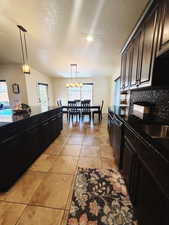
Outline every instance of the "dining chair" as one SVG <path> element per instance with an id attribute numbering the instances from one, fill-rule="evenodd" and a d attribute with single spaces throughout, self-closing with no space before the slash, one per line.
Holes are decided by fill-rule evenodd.
<path id="1" fill-rule="evenodd" d="M 79 122 L 80 120 L 80 114 L 81 114 L 80 110 L 79 110 L 75 107 L 77 106 L 76 101 L 68 101 L 68 106 L 70 107 L 74 107 L 69 109 L 68 108 L 68 113 L 69 120 L 70 122 L 70 118 L 71 116 L 73 122 L 73 116 L 76 116 L 76 120 L 77 120 L 77 116 L 79 116 Z"/>
<path id="2" fill-rule="evenodd" d="M 81 102 L 81 106 L 83 107 L 81 111 L 82 120 L 83 120 L 85 115 L 88 115 L 91 122 L 91 109 L 89 108 L 90 106 L 90 100 L 84 100 L 82 101 Z"/>
<path id="3" fill-rule="evenodd" d="M 101 105 L 100 109 L 96 110 L 95 109 L 92 113 L 93 122 L 94 120 L 95 114 L 98 114 L 99 121 L 103 120 L 102 119 L 102 112 L 104 104 L 104 103 L 103 99 Z"/>
<path id="4" fill-rule="evenodd" d="M 67 115 L 67 120 L 68 118 L 68 110 L 64 109 L 62 109 L 62 113 Z M 57 103 L 58 107 L 62 107 L 62 101 L 61 100 L 57 100 Z"/>

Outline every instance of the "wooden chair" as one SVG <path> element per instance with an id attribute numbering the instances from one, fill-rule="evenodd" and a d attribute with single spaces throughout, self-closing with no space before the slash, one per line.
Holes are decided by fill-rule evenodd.
<path id="1" fill-rule="evenodd" d="M 72 108 L 68 109 L 69 122 L 70 121 L 70 117 L 71 117 L 73 122 L 73 116 L 76 116 L 76 120 L 77 120 L 77 116 L 79 116 L 79 122 L 80 120 L 80 113 L 81 115 L 80 110 L 77 110 L 76 105 L 77 107 L 76 101 L 68 101 L 68 106 L 73 107 L 75 108 Z"/>
<path id="2" fill-rule="evenodd" d="M 103 99 L 102 102 L 101 106 L 99 110 L 94 110 L 92 113 L 92 117 L 94 122 L 95 113 L 96 114 L 98 114 L 99 121 L 103 120 L 102 119 L 102 112 L 104 103 Z"/>
<path id="3" fill-rule="evenodd" d="M 57 100 L 57 106 L 60 107 L 62 106 L 62 104 L 61 100 Z"/>
<path id="4" fill-rule="evenodd" d="M 90 100 L 84 100 L 82 101 L 81 102 L 81 106 L 85 108 L 82 108 L 81 112 L 82 120 L 83 120 L 85 115 L 88 115 L 91 122 L 91 111 L 89 107 L 90 107 Z"/>

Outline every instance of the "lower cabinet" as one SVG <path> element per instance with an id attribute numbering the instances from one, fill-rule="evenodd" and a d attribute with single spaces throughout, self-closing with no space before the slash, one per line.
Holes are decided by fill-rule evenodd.
<path id="1" fill-rule="evenodd" d="M 22 174 L 33 162 L 52 142 L 60 133 L 62 129 L 62 112 L 58 108 L 58 111 L 54 111 L 52 117 L 48 119 L 48 115 L 46 111 L 46 117 L 44 117 L 44 120 L 39 119 L 38 122 L 35 123 L 30 120 L 30 122 L 26 124 L 23 130 L 19 129 L 16 133 L 7 139 L 3 140 L 0 144 L 0 191 L 5 191 L 11 187 L 12 185 Z"/>
<path id="2" fill-rule="evenodd" d="M 24 145 L 24 141 L 23 136 L 17 135 L 10 138 L 3 142 L 0 146 L 0 190 L 4 191 L 8 186 L 11 186 L 14 181 L 15 181 L 16 177 L 20 175 L 21 168 L 23 168 L 25 164 L 25 155 L 27 155 L 27 150 Z"/>
<path id="3" fill-rule="evenodd" d="M 143 166 L 140 166 L 139 177 L 139 182 L 137 186 L 136 192 L 137 192 L 135 204 L 135 208 L 137 217 L 140 225 L 147 225 L 151 224 L 156 225 L 161 225 L 161 224 L 165 225 L 169 224 L 169 214 L 168 216 L 169 208 L 169 202 L 155 182 L 151 175 L 148 172 Z"/>
<path id="4" fill-rule="evenodd" d="M 157 177 L 150 172 L 149 166 L 146 162 L 147 158 L 141 158 L 137 151 L 148 151 L 142 144 L 142 148 L 139 150 L 139 138 L 136 142 L 136 136 L 130 132 L 126 130 L 124 140 L 123 156 L 122 167 L 122 172 L 125 179 L 129 195 L 134 207 L 138 222 L 139 225 L 169 225 L 169 197 L 167 193 L 165 193 L 161 185 L 160 180 L 157 180 Z"/>

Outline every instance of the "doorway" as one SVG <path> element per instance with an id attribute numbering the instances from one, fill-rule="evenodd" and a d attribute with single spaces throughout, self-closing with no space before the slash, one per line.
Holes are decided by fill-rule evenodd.
<path id="1" fill-rule="evenodd" d="M 38 83 L 39 93 L 39 101 L 41 105 L 42 108 L 47 109 L 49 105 L 48 90 L 48 84 L 42 83 Z"/>

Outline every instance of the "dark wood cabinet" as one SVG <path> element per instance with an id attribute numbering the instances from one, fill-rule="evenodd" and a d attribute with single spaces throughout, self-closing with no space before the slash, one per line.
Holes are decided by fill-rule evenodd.
<path id="1" fill-rule="evenodd" d="M 136 198 L 135 205 L 136 214 L 139 222 L 139 224 L 144 225 L 152 224 L 154 225 L 169 224 L 168 214 L 167 216 L 165 212 L 167 212 L 169 208 L 167 209 L 169 202 L 169 201 L 163 194 L 160 189 L 157 185 L 152 177 L 146 169 L 145 167 L 140 164 L 139 177 L 139 183 L 137 186 L 137 193 L 139 193 Z"/>
<path id="2" fill-rule="evenodd" d="M 157 22 L 157 18 L 158 8 L 155 8 L 145 21 L 143 25 L 140 44 L 140 51 L 142 51 L 141 68 L 139 78 L 139 87 L 151 86 L 153 68 L 155 56 L 156 46 L 157 42 L 155 40 L 156 36 Z"/>
<path id="3" fill-rule="evenodd" d="M 169 80 L 164 76 L 165 71 L 169 69 L 168 62 L 169 54 L 167 52 L 169 48 L 169 2 L 166 0 L 160 1 L 154 1 L 152 5 L 148 9 L 146 13 L 140 22 L 137 28 L 133 33 L 129 40 L 126 44 L 122 52 L 121 80 L 121 91 L 127 91 L 130 89 L 143 88 L 152 86 L 156 87 L 158 86 L 160 87 L 169 86 Z M 165 52 L 165 56 L 164 54 L 162 56 L 160 55 Z"/>
<path id="4" fill-rule="evenodd" d="M 169 224 L 169 218 L 168 213 L 169 207 L 168 184 L 167 174 L 168 172 L 168 163 L 163 157 L 161 158 L 157 152 L 149 145 L 143 141 L 143 138 L 138 136 L 132 128 L 131 130 L 127 124 L 124 129 L 124 142 L 122 162 L 122 172 L 124 176 L 128 190 L 129 195 L 134 207 L 138 221 L 138 225 L 147 225 L 152 224 L 154 225 Z"/>
<path id="5" fill-rule="evenodd" d="M 132 88 L 136 88 L 138 84 L 138 78 L 140 62 L 139 59 L 140 59 L 139 55 L 140 49 L 139 47 L 140 43 L 140 32 L 139 32 L 133 41 L 133 47 L 132 45 L 133 51 L 133 56 L 131 64 L 131 69 L 132 67 L 131 74 L 130 86 L 131 90 Z"/>
<path id="6" fill-rule="evenodd" d="M 121 88 L 122 92 L 124 90 L 128 90 L 129 86 L 130 86 L 130 82 L 132 69 L 131 64 L 132 66 L 133 52 L 133 47 L 130 45 L 126 50 L 123 55 L 122 58 L 121 67 L 122 65 L 121 70 Z"/>
<path id="7" fill-rule="evenodd" d="M 133 48 L 131 44 L 126 51 L 126 65 L 125 78 L 125 82 L 124 89 L 127 90 L 129 88 L 131 76 L 132 70 L 132 66 L 131 68 L 133 57 Z"/>
<path id="8" fill-rule="evenodd" d="M 125 85 L 126 73 L 126 54 L 125 51 L 121 58 L 121 77 L 120 75 L 121 79 L 121 90 L 124 90 L 125 89 Z"/>
<path id="9" fill-rule="evenodd" d="M 130 191 L 131 183 L 132 179 L 131 179 L 133 168 L 134 163 L 136 156 L 136 154 L 134 150 L 128 143 L 128 142 L 125 141 L 124 146 L 123 152 L 123 156 L 122 169 L 123 173 L 126 183 L 129 193 Z"/>
<path id="10" fill-rule="evenodd" d="M 0 144 L 0 191 L 5 191 L 10 188 L 10 187 L 22 174 L 33 162 L 52 142 L 60 133 L 62 129 L 62 108 L 58 108 L 51 111 L 48 111 L 30 118 L 28 118 L 22 121 L 16 122 L 16 124 L 9 124 L 6 130 L 6 135 L 1 139 Z"/>
<path id="11" fill-rule="evenodd" d="M 160 6 L 161 11 L 160 26 L 160 44 L 159 48 L 160 54 L 168 50 L 169 48 L 169 1 L 167 0 L 162 0 L 161 3 L 161 8 Z"/>

